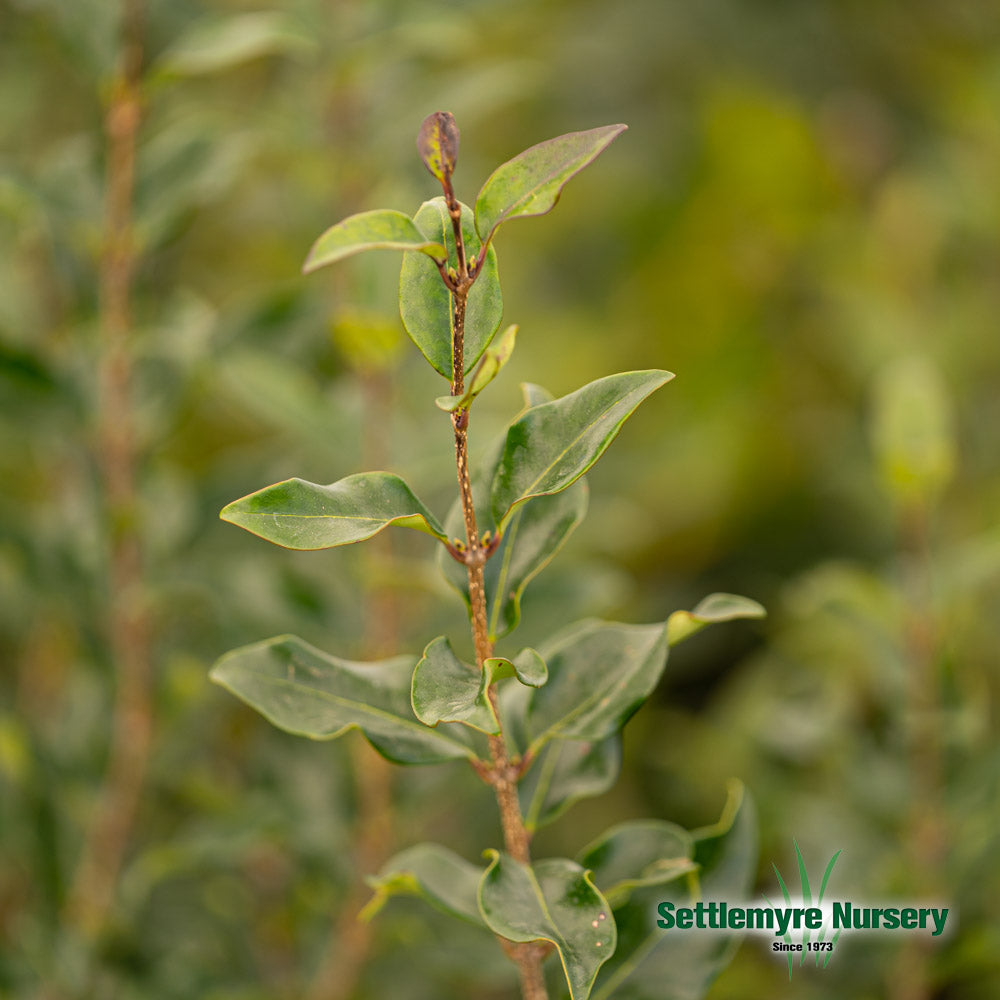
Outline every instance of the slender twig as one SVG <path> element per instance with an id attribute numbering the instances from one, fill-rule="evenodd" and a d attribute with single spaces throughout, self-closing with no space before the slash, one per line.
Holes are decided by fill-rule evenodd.
<path id="1" fill-rule="evenodd" d="M 100 269 L 100 326 L 102 337 L 98 442 L 101 474 L 110 524 L 108 638 L 117 682 L 108 767 L 66 904 L 69 917 L 88 937 L 96 936 L 106 923 L 114 898 L 119 873 L 130 838 L 144 781 L 152 734 L 152 713 L 150 695 L 150 624 L 143 586 L 143 563 L 135 484 L 136 455 L 131 402 L 131 294 L 136 255 L 133 226 L 136 147 L 141 117 L 142 13 L 139 0 L 124 0 L 121 67 L 104 116 L 107 142 L 105 246 Z"/>
<path id="2" fill-rule="evenodd" d="M 481 672 L 493 652 L 493 643 L 489 636 L 484 577 L 484 565 L 488 556 L 479 536 L 468 468 L 468 410 L 459 410 L 453 416 L 457 475 L 466 533 L 464 559 L 467 569 L 472 629 L 477 667 Z M 530 864 L 530 839 L 524 823 L 517 792 L 521 768 L 510 759 L 502 733 L 489 738 L 491 767 L 480 772 L 493 787 L 499 808 L 505 849 L 516 861 Z M 461 395 L 464 390 L 464 338 L 467 296 L 475 278 L 468 266 L 461 224 L 461 209 L 451 188 L 450 177 L 446 176 L 443 186 L 455 236 L 457 267 L 453 292 L 453 360 L 452 395 Z M 545 952 L 536 942 L 526 943 L 508 943 L 504 948 L 518 966 L 523 1000 L 548 1000 L 542 964 Z M 489 696 L 496 712 L 497 696 L 495 688 L 490 687 Z"/>

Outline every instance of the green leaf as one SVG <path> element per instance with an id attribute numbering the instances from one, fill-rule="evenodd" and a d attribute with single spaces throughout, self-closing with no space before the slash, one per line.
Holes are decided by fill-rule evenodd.
<path id="1" fill-rule="evenodd" d="M 428 729 L 417 721 L 410 706 L 410 680 L 414 664 L 412 656 L 367 663 L 344 660 L 327 654 L 292 636 L 282 636 L 233 650 L 220 658 L 212 668 L 210 679 L 223 686 L 286 732 L 319 740 L 333 739 L 352 729 L 360 729 L 376 750 L 391 761 L 408 764 L 425 764 L 475 756 L 461 729 Z"/>
<path id="2" fill-rule="evenodd" d="M 413 528 L 443 541 L 447 540 L 441 525 L 401 478 L 391 473 L 375 472 L 352 475 L 326 487 L 294 478 L 270 486 L 231 503 L 222 510 L 220 517 L 282 547 L 304 550 L 324 549 L 366 540 L 391 525 Z"/>
<path id="3" fill-rule="evenodd" d="M 621 767 L 621 738 L 617 734 L 599 741 L 555 740 L 544 746 L 520 783 L 518 788 L 526 827 L 532 832 L 556 820 L 579 799 L 601 795 L 615 784 Z"/>
<path id="4" fill-rule="evenodd" d="M 520 622 L 520 602 L 526 586 L 554 557 L 586 513 L 588 494 L 585 481 L 581 479 L 560 494 L 534 498 L 518 506 L 509 521 L 499 546 L 484 567 L 484 582 L 487 600 L 489 636 L 493 642 L 511 632 Z M 492 444 L 483 463 L 473 476 L 472 489 L 480 532 L 496 532 L 489 505 L 489 490 L 504 451 L 506 434 Z M 463 595 L 468 605 L 468 576 L 464 567 L 449 557 L 438 560 L 446 579 Z M 460 535 L 464 528 L 461 506 L 456 501 L 446 520 L 448 536 Z M 539 386 L 522 386 L 530 406 L 551 398 Z"/>
<path id="5" fill-rule="evenodd" d="M 412 706 L 415 714 L 425 725 L 434 726 L 441 722 L 461 722 L 490 735 L 499 735 L 500 727 L 488 696 L 489 672 L 477 670 L 457 659 L 446 637 L 438 637 L 427 646 L 413 673 L 411 694 Z"/>
<path id="6" fill-rule="evenodd" d="M 310 251 L 303 266 L 303 273 L 310 273 L 322 267 L 363 251 L 378 249 L 418 251 L 438 261 L 444 261 L 448 253 L 441 242 L 425 236 L 408 216 L 401 212 L 390 210 L 373 210 L 350 216 L 325 231 L 316 241 Z M 433 274 L 440 283 L 440 277 L 435 267 Z"/>
<path id="7" fill-rule="evenodd" d="M 497 528 L 503 532 L 514 507 L 528 498 L 556 493 L 569 487 L 593 465 L 614 439 L 623 424 L 645 398 L 673 377 L 668 371 L 652 370 L 616 374 L 597 380 L 562 398 L 530 408 L 509 427 L 503 451 L 491 489 L 491 507 Z"/>
<path id="8" fill-rule="evenodd" d="M 564 135 L 533 146 L 496 169 L 483 186 L 477 198 L 475 216 L 476 228 L 484 243 L 489 242 L 500 224 L 511 219 L 546 214 L 557 203 L 563 187 L 572 177 L 596 158 L 628 126 L 617 124 Z"/>
<path id="9" fill-rule="evenodd" d="M 601 965 L 614 953 L 616 942 L 616 930 L 609 905 L 593 884 L 585 870 L 569 859 L 550 859 L 538 862 L 530 867 L 496 851 L 488 851 L 492 861 L 482 878 L 479 890 L 480 910 L 488 927 L 501 937 L 517 942 L 544 940 L 554 943 L 561 960 L 572 1000 L 586 1000 Z"/>
<path id="10" fill-rule="evenodd" d="M 614 907 L 626 902 L 635 890 L 642 887 L 664 885 L 698 870 L 693 858 L 694 848 L 693 838 L 686 830 L 669 822 L 657 820 L 636 820 L 612 827 L 581 852 L 578 859 L 584 867 L 592 870 L 593 879 Z"/>
<path id="11" fill-rule="evenodd" d="M 666 662 L 668 649 L 665 624 L 639 626 L 590 621 L 572 626 L 540 651 L 549 668 L 549 681 L 545 686 L 531 693 L 526 718 L 531 750 L 535 752 L 551 739 L 602 740 L 619 731 L 656 686 Z"/>
<path id="12" fill-rule="evenodd" d="M 766 610 L 757 602 L 743 596 L 721 593 L 715 593 L 706 597 L 691 611 L 677 611 L 670 615 L 667 625 L 669 645 L 673 646 L 695 634 L 707 625 L 739 619 L 758 619 L 766 617 Z"/>
<path id="13" fill-rule="evenodd" d="M 548 677 L 547 667 L 542 657 L 532 648 L 526 647 L 512 660 L 504 658 L 491 658 L 486 661 L 485 666 L 490 671 L 491 681 L 501 680 L 516 676 L 520 683 L 528 687 L 536 688 L 545 684 Z"/>
<path id="14" fill-rule="evenodd" d="M 427 116 L 422 123 L 417 139 L 418 154 L 430 173 L 442 183 L 449 183 L 457 163 L 460 134 L 452 113 L 439 111 Z"/>
<path id="15" fill-rule="evenodd" d="M 660 929 L 656 923 L 658 902 L 675 898 L 681 905 L 689 905 L 697 899 L 745 899 L 750 892 L 756 868 L 757 853 L 755 812 L 752 802 L 740 783 L 733 783 L 720 823 L 691 833 L 693 861 L 698 865 L 697 888 L 691 895 L 676 893 L 677 883 L 635 887 L 624 904 L 615 906 L 614 913 L 619 935 L 618 949 L 612 959 L 601 969 L 592 997 L 597 1000 L 702 1000 L 714 980 L 730 960 L 739 940 L 736 936 L 719 933 L 701 933 Z"/>
<path id="16" fill-rule="evenodd" d="M 404 254 L 399 287 L 400 312 L 406 331 L 428 361 L 441 375 L 450 380 L 453 374 L 453 295 L 445 286 L 436 267 L 421 255 Z M 495 251 L 490 248 L 477 278 L 469 292 L 466 305 L 464 352 L 464 375 L 472 370 L 498 328 L 502 317 L 503 306 Z M 446 246 L 448 260 L 453 266 L 457 263 L 453 228 L 444 199 L 439 197 L 422 204 L 413 221 L 425 240 Z M 462 205 L 462 229 L 467 258 L 471 260 L 480 251 L 480 243 L 475 231 L 471 210 Z"/>
<path id="17" fill-rule="evenodd" d="M 383 866 L 378 875 L 366 880 L 375 894 L 362 911 L 361 918 L 367 920 L 372 918 L 392 896 L 411 895 L 420 897 L 442 911 L 479 926 L 484 926 L 478 903 L 478 887 L 484 871 L 441 845 L 425 843 L 413 846 L 394 856 Z"/>
<path id="18" fill-rule="evenodd" d="M 314 47 L 316 41 L 310 38 L 288 16 L 276 11 L 260 11 L 231 16 L 199 20 L 166 51 L 157 63 L 157 70 L 180 76 L 194 76 L 226 70 L 259 57 L 298 51 Z"/>
<path id="19" fill-rule="evenodd" d="M 499 373 L 511 356 L 514 349 L 518 325 L 511 325 L 488 347 L 482 357 L 463 394 L 455 396 L 443 396 L 436 399 L 436 405 L 447 413 L 460 409 L 467 409 L 478 395 Z"/>

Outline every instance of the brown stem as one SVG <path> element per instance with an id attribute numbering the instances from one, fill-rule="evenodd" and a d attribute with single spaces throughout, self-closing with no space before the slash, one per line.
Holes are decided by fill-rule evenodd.
<path id="1" fill-rule="evenodd" d="M 478 533 L 469 473 L 467 440 L 468 412 L 459 411 L 453 417 L 457 474 L 466 534 L 465 562 L 467 569 L 471 619 L 477 667 L 481 672 L 494 651 L 489 634 L 483 569 L 487 556 Z M 499 808 L 505 850 L 517 861 L 530 865 L 530 839 L 524 823 L 517 792 L 522 769 L 509 758 L 506 742 L 502 734 L 488 738 L 492 765 L 480 772 L 493 787 Z M 455 232 L 458 266 L 457 286 L 453 293 L 453 366 L 452 395 L 460 395 L 464 390 L 464 332 L 467 294 L 475 278 L 469 276 L 461 228 L 460 209 L 447 184 L 445 192 Z M 548 1000 L 542 965 L 544 953 L 537 943 L 508 943 L 506 951 L 518 966 L 523 1000 Z M 492 687 L 488 695 L 496 712 L 497 691 Z"/>
<path id="2" fill-rule="evenodd" d="M 118 875 L 129 841 L 143 785 L 152 736 L 150 624 L 143 588 L 143 561 L 137 511 L 131 389 L 131 291 L 136 258 L 132 217 L 137 139 L 141 116 L 140 92 L 142 55 L 141 34 L 142 12 L 138 0 L 124 0 L 121 70 L 107 107 L 105 125 L 107 141 L 105 246 L 100 269 L 100 325 L 103 347 L 99 373 L 100 387 L 98 440 L 100 468 L 110 522 L 108 637 L 117 683 L 108 767 L 67 901 L 68 916 L 91 938 L 101 932 L 113 904 Z"/>

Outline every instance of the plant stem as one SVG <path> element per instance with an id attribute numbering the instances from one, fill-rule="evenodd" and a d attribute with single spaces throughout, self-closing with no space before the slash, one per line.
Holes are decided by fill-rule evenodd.
<path id="1" fill-rule="evenodd" d="M 487 556 L 479 537 L 468 466 L 468 411 L 458 410 L 453 416 L 457 474 L 466 534 L 465 563 L 467 568 L 471 619 L 477 667 L 481 672 L 494 651 L 489 635 L 484 579 L 484 567 Z M 489 738 L 492 766 L 483 774 L 493 786 L 499 809 L 505 849 L 516 861 L 530 865 L 529 835 L 525 826 L 517 792 L 520 769 L 510 759 L 502 732 Z M 453 291 L 453 362 L 452 395 L 460 395 L 464 390 L 464 334 L 467 296 L 475 278 L 469 271 L 461 225 L 461 209 L 451 189 L 450 179 L 446 179 L 444 190 L 456 241 L 457 277 Z M 505 949 L 519 968 L 522 1000 L 548 1000 L 542 968 L 543 949 L 536 943 L 512 943 Z M 497 692 L 491 686 L 489 696 L 495 712 L 497 707 Z"/>
<path id="2" fill-rule="evenodd" d="M 143 589 L 142 549 L 136 509 L 135 469 L 136 459 L 131 412 L 131 294 L 135 257 L 132 215 L 137 139 L 141 115 L 141 11 L 139 0 L 124 0 L 121 68 L 106 112 L 107 158 L 107 193 L 105 247 L 100 270 L 100 324 L 103 346 L 100 374 L 100 406 L 98 440 L 102 478 L 110 521 L 110 598 L 107 627 L 117 682 L 109 758 L 105 779 L 68 898 L 67 910 L 72 920 L 90 937 L 96 936 L 105 924 L 113 902 L 118 874 L 127 848 L 145 776 L 152 735 L 152 711 L 150 695 L 150 622 Z"/>

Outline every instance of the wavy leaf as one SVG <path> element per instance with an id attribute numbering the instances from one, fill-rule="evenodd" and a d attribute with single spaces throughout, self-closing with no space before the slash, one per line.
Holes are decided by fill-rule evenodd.
<path id="1" fill-rule="evenodd" d="M 595 381 L 564 397 L 530 408 L 509 427 L 502 454 L 491 488 L 491 507 L 495 525 L 503 532 L 515 507 L 529 498 L 556 493 L 569 487 L 597 461 L 617 435 L 622 425 L 645 398 L 672 378 L 672 373 L 659 370 L 618 373 Z"/>
<path id="2" fill-rule="evenodd" d="M 418 896 L 444 912 L 479 926 L 485 926 L 478 905 L 478 888 L 484 870 L 472 864 L 450 850 L 438 844 L 426 843 L 412 846 L 396 855 L 383 866 L 378 875 L 367 879 L 367 883 L 375 893 L 360 915 L 364 920 L 371 919 L 391 897 L 399 895 Z"/>
<path id="3" fill-rule="evenodd" d="M 404 256 L 400 277 L 399 292 L 400 313 L 407 332 L 426 359 L 441 375 L 450 380 L 453 374 L 453 296 L 443 283 L 436 267 L 421 255 L 409 253 Z M 464 348 L 464 373 L 471 371 L 498 329 L 502 316 L 503 306 L 495 251 L 490 247 L 480 272 L 468 295 L 466 307 Z M 456 260 L 454 232 L 444 199 L 439 197 L 423 204 L 412 221 L 428 242 L 447 247 L 447 259 L 454 267 Z M 480 249 L 470 208 L 462 205 L 462 227 L 467 256 L 471 259 Z"/>
<path id="4" fill-rule="evenodd" d="M 353 475 L 327 486 L 291 479 L 265 488 L 227 505 L 220 514 L 221 518 L 283 547 L 302 550 L 324 549 L 366 540 L 391 525 L 413 528 L 445 542 L 444 529 L 403 480 L 394 474 L 374 472 Z"/>
<path id="5" fill-rule="evenodd" d="M 600 970 L 592 1000 L 702 1000 L 712 983 L 731 958 L 739 939 L 734 935 L 665 931 L 657 926 L 657 904 L 664 899 L 674 899 L 685 906 L 697 899 L 744 899 L 751 890 L 757 859 L 755 810 L 748 794 L 739 783 L 733 783 L 721 820 L 711 827 L 691 832 L 692 857 L 698 868 L 697 876 L 691 876 L 697 887 L 690 895 L 678 891 L 681 883 L 635 887 L 625 902 L 614 909 L 620 942 L 614 957 Z"/>
<path id="6" fill-rule="evenodd" d="M 479 907 L 487 926 L 501 937 L 517 942 L 545 940 L 554 944 L 561 960 L 572 1000 L 586 1000 L 601 965 L 614 953 L 616 942 L 616 930 L 610 907 L 582 867 L 568 859 L 549 859 L 527 866 L 497 851 L 490 851 L 491 863 L 482 878 L 479 890 Z"/>
<path id="7" fill-rule="evenodd" d="M 354 662 L 331 656 L 292 636 L 281 636 L 234 650 L 221 657 L 211 669 L 210 679 L 223 686 L 286 732 L 319 740 L 333 739 L 352 729 L 359 729 L 380 754 L 397 763 L 422 764 L 477 757 L 461 729 L 427 728 L 414 717 L 410 704 L 410 680 L 414 665 L 413 657 L 401 657 L 375 662 Z"/>
<path id="8" fill-rule="evenodd" d="M 491 679 L 490 671 L 480 671 L 460 661 L 454 653 L 447 638 L 439 637 L 428 644 L 421 659 L 417 664 L 412 677 L 411 700 L 414 713 L 425 725 L 434 726 L 441 722 L 460 722 L 491 735 L 498 735 L 500 731 L 499 723 L 489 699 L 487 689 Z"/>
<path id="9" fill-rule="evenodd" d="M 511 219 L 545 214 L 555 206 L 566 183 L 600 154 L 628 126 L 617 124 L 559 136 L 531 147 L 496 169 L 483 186 L 477 198 L 475 214 L 476 228 L 484 244 L 490 241 L 499 225 Z"/>
<path id="10" fill-rule="evenodd" d="M 385 249 L 407 251 L 418 251 L 438 261 L 444 261 L 448 254 L 442 242 L 427 238 L 405 213 L 391 210 L 373 210 L 351 216 L 329 228 L 317 239 L 310 251 L 303 266 L 303 273 L 310 273 L 322 267 L 366 250 Z"/>
<path id="11" fill-rule="evenodd" d="M 722 593 L 715 593 L 706 597 L 691 611 L 676 611 L 670 615 L 667 625 L 669 645 L 673 646 L 695 634 L 707 625 L 741 619 L 758 619 L 766 617 L 766 611 L 758 602 L 742 596 Z"/>

